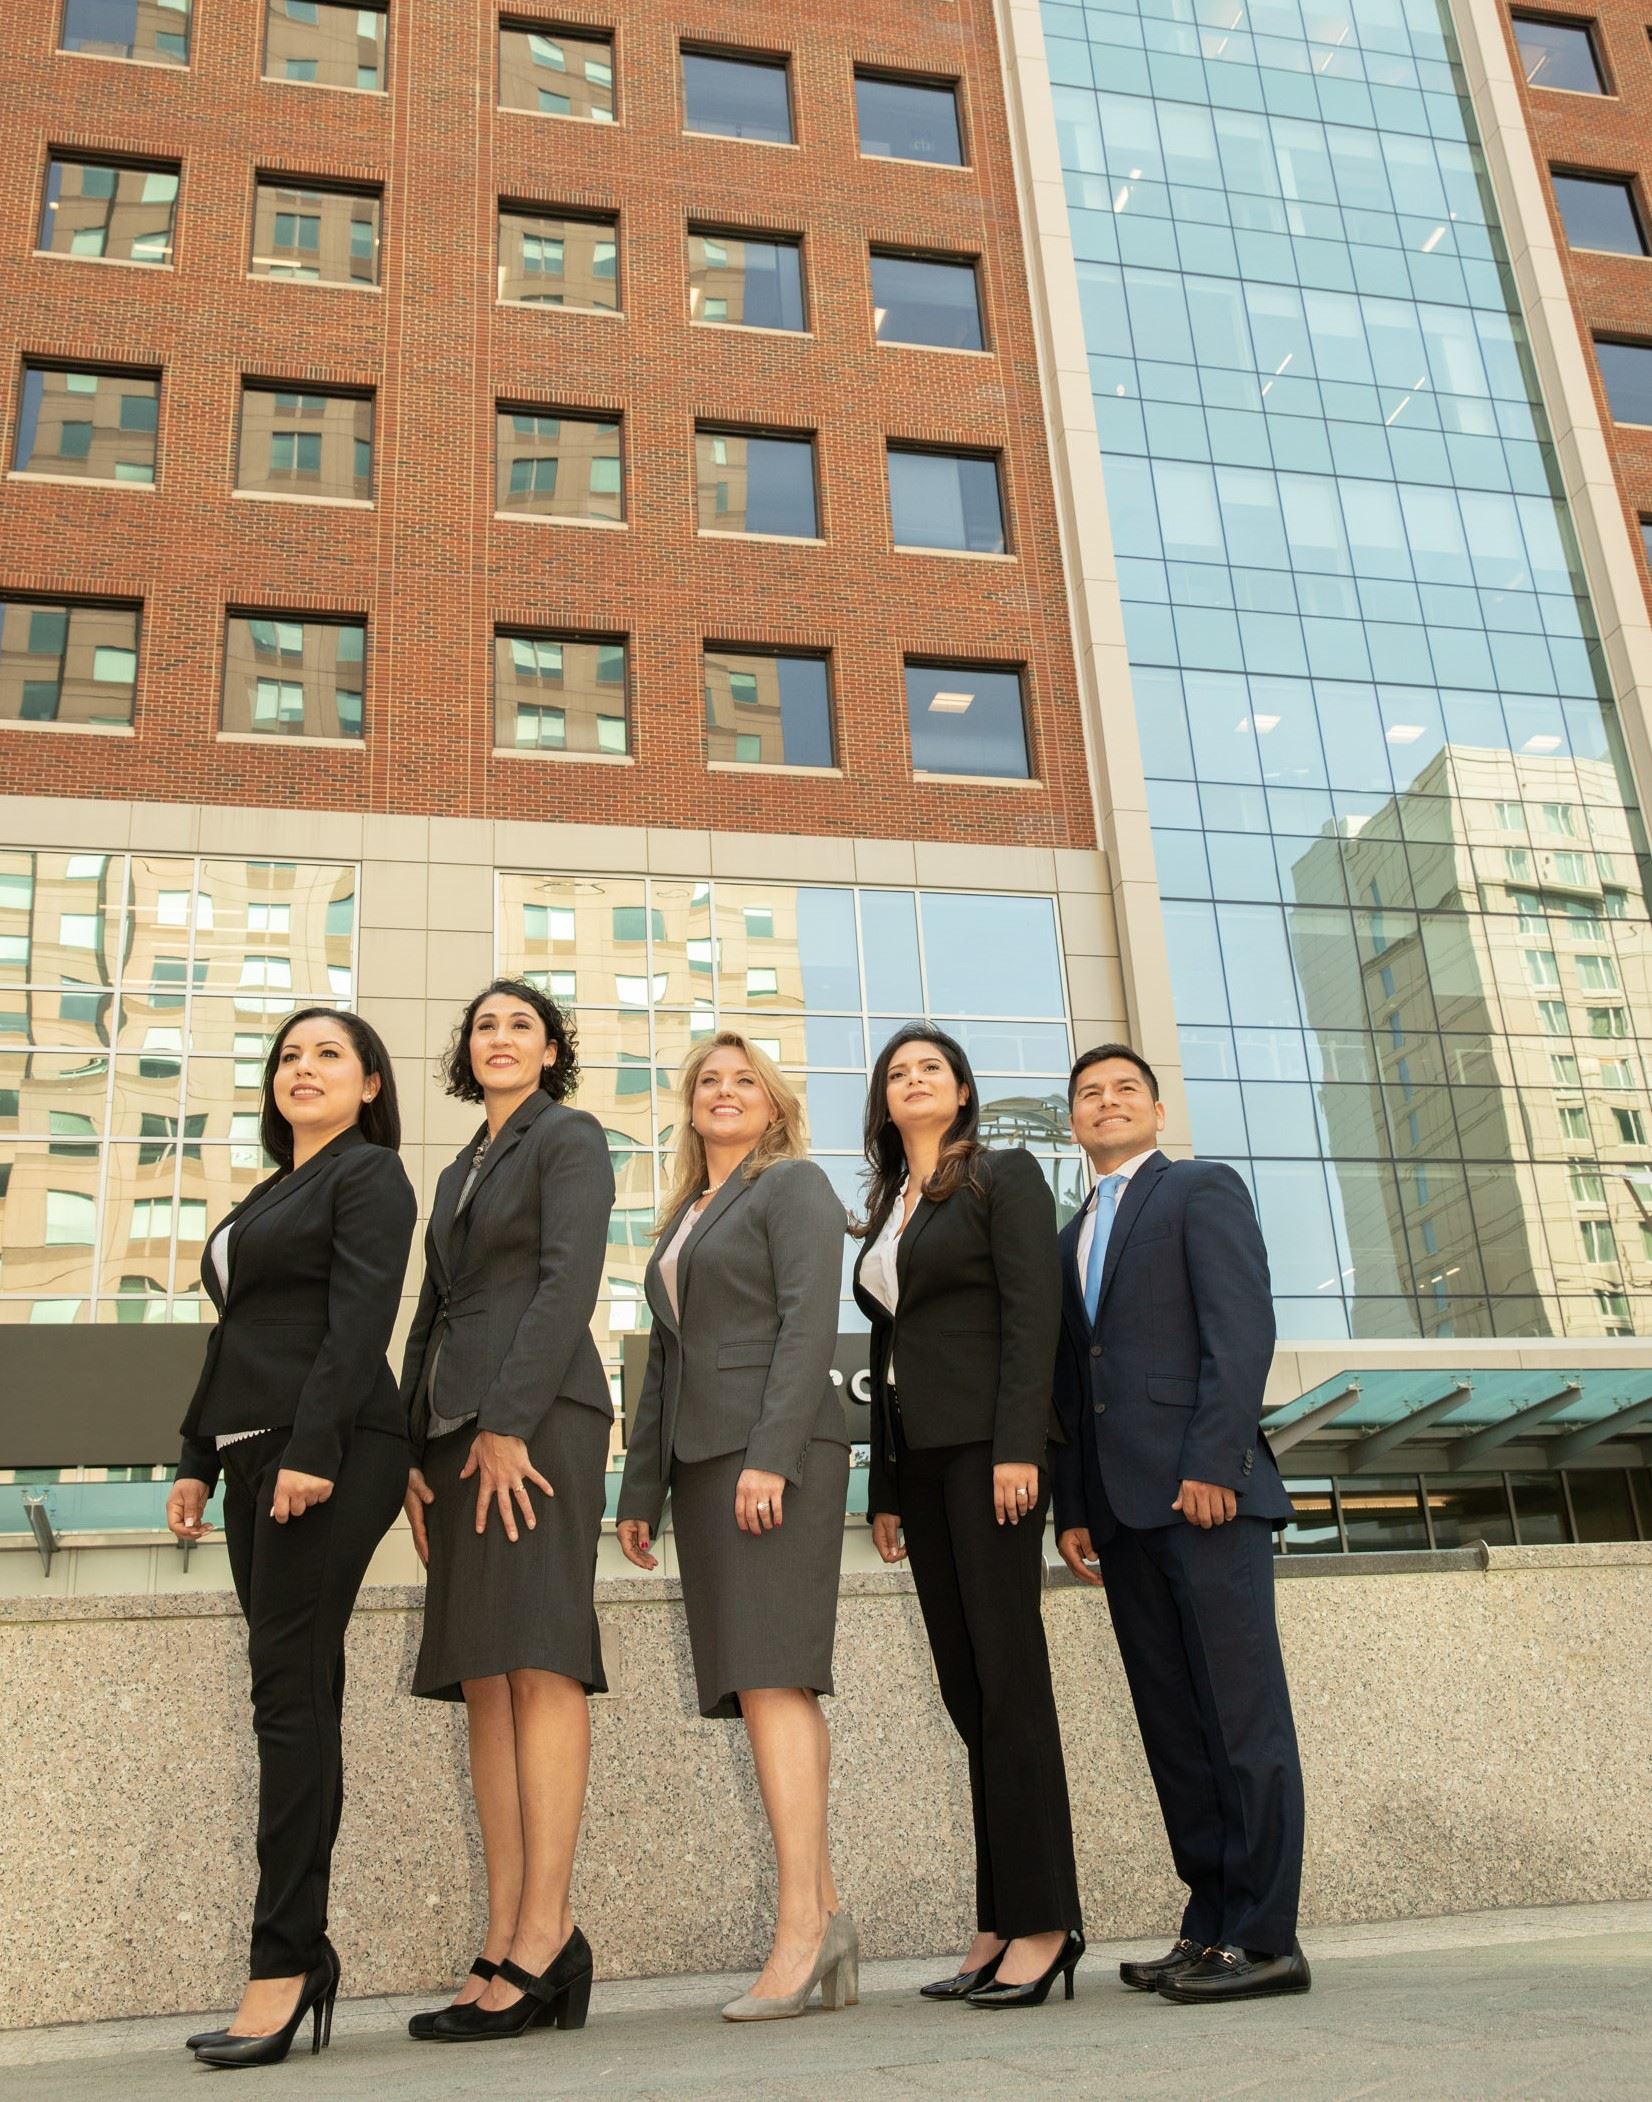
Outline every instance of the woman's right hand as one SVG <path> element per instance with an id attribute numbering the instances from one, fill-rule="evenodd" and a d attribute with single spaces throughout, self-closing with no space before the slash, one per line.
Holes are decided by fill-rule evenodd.
<path id="1" fill-rule="evenodd" d="M 631 1563 L 647 1571 L 653 1571 L 657 1566 L 657 1560 L 649 1551 L 651 1543 L 651 1528 L 647 1522 L 639 1519 L 623 1519 L 617 1523 L 616 1533 L 622 1553 Z"/>
<path id="2" fill-rule="evenodd" d="M 423 1566 L 429 1568 L 429 1555 L 428 1534 L 424 1515 L 425 1507 L 434 1501 L 434 1495 L 419 1467 L 410 1467 L 404 1507 L 416 1552 Z"/>
<path id="3" fill-rule="evenodd" d="M 906 1559 L 907 1549 L 901 1537 L 901 1521 L 897 1514 L 879 1512 L 872 1517 L 872 1533 L 873 1543 L 882 1560 L 888 1565 Z"/>
<path id="4" fill-rule="evenodd" d="M 180 1476 L 171 1487 L 166 1505 L 166 1522 L 169 1530 L 180 1541 L 192 1543 L 200 1541 L 206 1532 L 214 1529 L 204 1518 L 204 1510 L 210 1494 L 207 1484 L 198 1479 Z"/>

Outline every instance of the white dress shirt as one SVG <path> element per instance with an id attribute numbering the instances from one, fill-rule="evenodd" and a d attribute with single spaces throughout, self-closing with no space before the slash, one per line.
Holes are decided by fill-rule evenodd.
<path id="1" fill-rule="evenodd" d="M 209 1254 L 218 1282 L 221 1294 L 226 1300 L 229 1287 L 229 1263 L 230 1227 L 227 1223 L 216 1235 L 210 1245 Z M 261 1429 L 220 1435 L 214 1439 L 215 1449 L 221 1451 L 230 1445 L 265 1434 Z"/>
<path id="2" fill-rule="evenodd" d="M 1076 1253 L 1078 1275 L 1081 1282 L 1085 1279 L 1096 1226 L 1097 1196 L 1100 1178 L 1088 1197 Z M 1109 1173 L 1124 1177 L 1126 1183 L 1159 1149 L 1155 1145 L 1124 1162 Z M 1127 1192 L 1121 1189 L 1117 1194 L 1114 1210 L 1115 1215 Z"/>
<path id="3" fill-rule="evenodd" d="M 861 1266 L 860 1276 L 862 1285 L 893 1317 L 898 1303 L 898 1255 L 900 1238 L 907 1223 L 904 1204 L 905 1188 L 904 1182 L 881 1230 L 871 1244 Z M 886 1370 L 886 1384 L 893 1385 L 895 1381 L 893 1354 L 892 1350 Z"/>

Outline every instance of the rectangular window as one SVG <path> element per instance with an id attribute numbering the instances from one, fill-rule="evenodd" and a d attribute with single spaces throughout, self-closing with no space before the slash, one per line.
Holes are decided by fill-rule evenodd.
<path id="1" fill-rule="evenodd" d="M 279 178 L 263 177 L 256 189 L 251 275 L 262 278 L 370 286 L 378 284 L 381 201 L 376 191 L 296 186 Z"/>
<path id="2" fill-rule="evenodd" d="M 797 241 L 760 238 L 732 232 L 694 229 L 687 235 L 690 318 L 700 323 L 797 331 L 806 330 L 800 245 Z"/>
<path id="3" fill-rule="evenodd" d="M 792 143 L 793 137 L 787 67 L 785 60 L 760 59 L 684 49 L 681 55 L 685 131 L 773 143 Z"/>
<path id="4" fill-rule="evenodd" d="M 1551 950 L 1529 949 L 1523 952 L 1526 979 L 1529 985 L 1535 988 L 1558 987 L 1561 982 L 1556 958 Z"/>
<path id="5" fill-rule="evenodd" d="M 180 179 L 178 164 L 120 164 L 86 161 L 54 154 L 49 158 L 38 246 L 42 252 L 166 267 L 172 262 L 174 219 Z"/>
<path id="6" fill-rule="evenodd" d="M 1602 1220 L 1584 1220 L 1579 1223 L 1585 1261 L 1592 1263 L 1611 1263 L 1616 1261 L 1617 1253 L 1614 1230 L 1610 1222 Z"/>
<path id="7" fill-rule="evenodd" d="M 834 764 L 827 662 L 823 656 L 707 647 L 703 654 L 703 679 L 708 759 L 745 764 L 828 767 Z"/>
<path id="8" fill-rule="evenodd" d="M 972 260 L 925 257 L 875 249 L 871 253 L 871 280 L 875 335 L 878 342 L 978 351 L 984 348 L 976 267 Z"/>
<path id="9" fill-rule="evenodd" d="M 1586 991 L 1615 991 L 1620 989 L 1614 959 L 1609 955 L 1585 953 L 1577 956 L 1575 960 L 1579 983 Z"/>
<path id="10" fill-rule="evenodd" d="M 604 123 L 613 123 L 615 114 L 612 41 L 588 30 L 541 29 L 504 22 L 500 30 L 499 106 L 504 109 Z"/>
<path id="11" fill-rule="evenodd" d="M 381 8 L 336 4 L 336 0 L 268 0 L 264 68 L 264 78 L 336 88 L 384 93 L 387 17 Z"/>
<path id="12" fill-rule="evenodd" d="M 1580 852 L 1568 850 L 1556 850 L 1550 856 L 1549 877 L 1552 884 L 1589 889 L 1595 888 L 1589 856 Z"/>
<path id="13" fill-rule="evenodd" d="M 303 495 L 329 500 L 372 501 L 374 406 L 371 396 L 308 392 L 248 384 L 243 386 L 236 486 L 243 491 L 266 494 Z"/>
<path id="14" fill-rule="evenodd" d="M 63 0 L 59 48 L 66 52 L 179 66 L 189 64 L 190 0 Z"/>
<path id="15" fill-rule="evenodd" d="M 1645 1133 L 1642 1112 L 1637 1109 L 1627 1109 L 1614 1107 L 1611 1111 L 1618 1143 L 1644 1145 Z"/>
<path id="16" fill-rule="evenodd" d="M 1600 1169 L 1592 1162 L 1585 1160 L 1572 1160 L 1568 1167 L 1568 1177 L 1571 1196 L 1574 1202 L 1601 1205 L 1605 1203 L 1604 1185 Z"/>
<path id="17" fill-rule="evenodd" d="M 904 671 L 913 769 L 917 773 L 976 775 L 1026 779 L 1030 776 L 1021 674 L 1013 668 L 908 661 Z"/>
<path id="18" fill-rule="evenodd" d="M 154 483 L 160 377 L 102 368 L 73 370 L 27 364 L 24 369 L 14 466 L 18 472 L 148 486 Z"/>
<path id="19" fill-rule="evenodd" d="M 501 752 L 546 751 L 624 755 L 629 751 L 626 646 L 624 637 L 500 631 L 495 636 L 495 748 Z"/>
<path id="20" fill-rule="evenodd" d="M 1647 244 L 1631 181 L 1622 177 L 1585 175 L 1552 171 L 1554 193 L 1568 244 L 1574 248 L 1645 256 Z"/>
<path id="21" fill-rule="evenodd" d="M 1570 1026 L 1565 1002 L 1556 1000 L 1542 1000 L 1537 1003 L 1539 1019 L 1545 1034 L 1563 1036 L 1568 1034 Z"/>
<path id="22" fill-rule="evenodd" d="M 893 540 L 897 546 L 981 553 L 1003 553 L 1005 542 L 997 460 L 993 456 L 913 449 L 890 445 L 887 458 Z"/>
<path id="23" fill-rule="evenodd" d="M 498 297 L 501 302 L 616 312 L 619 307 L 617 275 L 617 221 L 612 217 L 540 214 L 502 206 L 499 216 Z"/>
<path id="24" fill-rule="evenodd" d="M 698 517 L 701 531 L 802 538 L 819 538 L 812 438 L 701 429 L 696 434 Z"/>
<path id="25" fill-rule="evenodd" d="M 1518 13 L 1513 16 L 1515 39 L 1525 77 L 1530 86 L 1599 95 L 1607 92 L 1590 26 L 1582 22 L 1556 20 Z"/>
<path id="26" fill-rule="evenodd" d="M 1622 1006 L 1589 1006 L 1586 1010 L 1587 1033 L 1592 1037 L 1623 1038 L 1629 1034 L 1627 1012 Z"/>
<path id="27" fill-rule="evenodd" d="M 1652 426 L 1652 343 L 1608 340 L 1597 336 L 1594 340 L 1596 354 L 1612 417 L 1617 423 Z"/>
<path id="28" fill-rule="evenodd" d="M 1584 1105 L 1561 1105 L 1557 1111 L 1560 1134 L 1563 1138 L 1587 1142 L 1590 1137 L 1590 1129 L 1587 1110 Z"/>
<path id="29" fill-rule="evenodd" d="M 361 623 L 262 613 L 229 616 L 227 624 L 221 727 L 226 732 L 280 736 L 358 739 L 363 735 L 365 628 Z"/>
<path id="30" fill-rule="evenodd" d="M 52 603 L 0 600 L 0 722 L 47 722 L 109 726 L 130 726 L 134 713 L 139 615 L 137 607 L 63 602 Z"/>
<path id="31" fill-rule="evenodd" d="M 511 514 L 549 518 L 621 521 L 624 516 L 622 480 L 621 427 L 617 419 L 500 408 L 496 418 L 497 510 Z"/>
<path id="32" fill-rule="evenodd" d="M 856 69 L 855 94 L 860 153 L 865 155 L 957 166 L 964 164 L 955 85 Z"/>

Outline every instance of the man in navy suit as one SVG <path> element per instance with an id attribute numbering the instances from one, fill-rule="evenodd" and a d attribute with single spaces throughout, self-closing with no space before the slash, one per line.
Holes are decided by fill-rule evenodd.
<path id="1" fill-rule="evenodd" d="M 1308 1990 L 1311 1974 L 1296 1938 L 1304 1818 L 1301 1768 L 1273 1607 L 1273 1532 L 1292 1511 L 1259 1421 L 1275 1335 L 1266 1251 L 1245 1184 L 1226 1164 L 1169 1160 L 1156 1146 L 1165 1116 L 1153 1071 L 1131 1047 L 1108 1043 L 1081 1055 L 1068 1081 L 1071 1128 L 1099 1176 L 1089 1201 L 1061 1234 L 1064 1296 L 1054 1398 L 1069 1442 L 1050 1448 L 1059 1552 L 1080 1582 L 1103 1583 L 1176 1868 L 1189 1893 L 1176 1944 L 1162 1959 L 1119 1966 L 1124 1984 L 1186 2004 Z"/>

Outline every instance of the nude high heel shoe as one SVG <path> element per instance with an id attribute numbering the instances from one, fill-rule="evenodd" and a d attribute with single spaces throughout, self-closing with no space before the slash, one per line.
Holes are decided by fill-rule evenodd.
<path id="1" fill-rule="evenodd" d="M 792 1993 L 782 1996 L 757 1996 L 749 1992 L 724 2006 L 722 2016 L 733 2023 L 793 2018 L 802 2015 L 818 1983 L 824 2010 L 835 2011 L 858 2004 L 858 1935 L 852 1918 L 843 1910 L 831 1915 L 819 1949 L 806 1981 Z"/>

